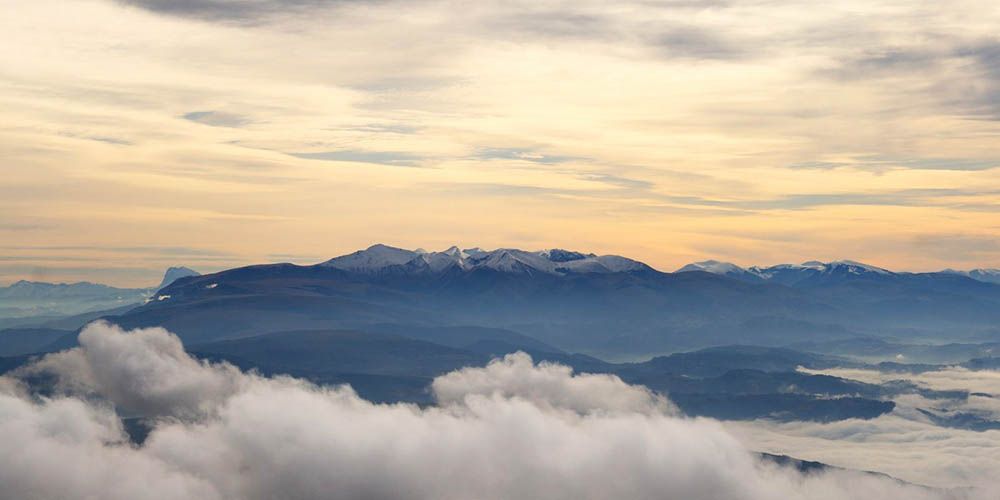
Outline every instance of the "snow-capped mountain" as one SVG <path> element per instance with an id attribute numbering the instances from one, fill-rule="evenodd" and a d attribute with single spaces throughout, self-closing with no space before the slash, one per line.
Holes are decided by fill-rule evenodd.
<path id="1" fill-rule="evenodd" d="M 875 279 L 895 275 L 892 272 L 878 267 L 848 260 L 843 260 L 825 263 L 817 261 L 810 261 L 799 264 L 784 264 L 763 268 L 756 266 L 749 268 L 749 272 L 768 282 L 777 283 L 794 286 L 857 279 Z"/>
<path id="2" fill-rule="evenodd" d="M 674 272 L 678 273 L 700 271 L 734 278 L 746 281 L 759 281 L 762 279 L 756 274 L 751 272 L 747 269 L 732 263 L 713 260 L 707 260 L 686 265 Z"/>
<path id="3" fill-rule="evenodd" d="M 477 248 L 461 249 L 454 246 L 441 252 L 429 252 L 421 250 L 407 250 L 380 244 L 327 261 L 319 265 L 361 274 L 380 274 L 390 272 L 441 272 L 451 269 L 466 271 L 488 269 L 504 273 L 525 274 L 540 273 L 558 275 L 573 273 L 612 273 L 651 270 L 648 266 L 640 262 L 614 255 L 597 255 L 559 249 L 532 251 L 505 248 L 488 251 Z"/>
<path id="4" fill-rule="evenodd" d="M 937 273 L 918 273 L 894 272 L 883 268 L 850 260 L 843 260 L 828 262 L 810 261 L 799 264 L 780 264 L 766 267 L 758 266 L 742 267 L 732 263 L 713 260 L 707 260 L 688 264 L 678 269 L 677 273 L 701 271 L 749 282 L 767 282 L 789 285 L 812 284 L 817 280 L 877 279 L 883 277 L 941 274 L 956 275 L 987 283 L 1000 284 L 1000 269 L 990 268 L 982 268 L 965 271 L 952 269 L 946 269 Z"/>
<path id="5" fill-rule="evenodd" d="M 1000 269 L 974 269 L 965 274 L 971 278 L 981 281 L 1000 284 Z"/>
<path id="6" fill-rule="evenodd" d="M 825 281 L 858 278 L 869 278 L 894 275 L 895 273 L 879 267 L 848 260 L 842 260 L 825 263 L 817 261 L 810 261 L 799 264 L 781 264 L 767 267 L 753 266 L 745 268 L 729 263 L 710 260 L 689 264 L 681 268 L 676 272 L 702 271 L 734 278 L 750 282 L 769 282 L 790 285 L 808 284 L 818 280 Z"/>
<path id="7" fill-rule="evenodd" d="M 968 277 L 979 281 L 991 283 L 1000 284 L 1000 269 L 984 268 L 974 269 L 968 271 L 964 271 L 949 269 L 944 270 L 943 273 L 954 274 Z"/>
<path id="8" fill-rule="evenodd" d="M 180 280 L 157 292 L 151 301 L 122 315 L 120 322 L 132 326 L 166 326 L 191 344 L 285 330 L 354 329 L 377 325 L 395 325 L 400 328 L 452 325 L 512 329 L 567 350 L 610 350 L 630 356 L 657 350 L 741 342 L 751 343 L 801 341 L 892 332 L 917 338 L 938 338 L 944 332 L 959 340 L 992 333 L 1000 320 L 1000 285 L 980 282 L 967 277 L 940 273 L 896 273 L 854 261 L 814 262 L 742 269 L 745 273 L 734 277 L 702 272 L 662 273 L 632 259 L 556 249 L 529 251 L 507 248 L 492 250 L 454 247 L 439 251 L 412 250 L 378 245 L 314 265 L 258 264 Z M 740 267 L 716 263 L 701 263 L 688 269 L 739 273 Z"/>

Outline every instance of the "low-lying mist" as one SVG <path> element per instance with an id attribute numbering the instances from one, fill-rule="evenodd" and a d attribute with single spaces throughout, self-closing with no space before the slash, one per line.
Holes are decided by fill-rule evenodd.
<path id="1" fill-rule="evenodd" d="M 0 380 L 0 498 L 206 499 L 225 498 L 272 499 L 345 498 L 392 499 L 644 499 L 648 498 L 717 499 L 994 498 L 986 488 L 941 490 L 906 484 L 883 476 L 833 469 L 805 474 L 761 460 L 714 420 L 682 417 L 667 399 L 608 375 L 573 374 L 566 366 L 533 363 L 528 355 L 515 353 L 481 368 L 467 368 L 438 377 L 430 388 L 438 405 L 424 408 L 406 404 L 375 404 L 362 399 L 349 387 L 321 387 L 290 377 L 268 378 L 227 365 L 202 362 L 188 355 L 177 337 L 158 327 L 127 332 L 105 323 L 94 323 L 81 332 L 79 348 L 52 354 Z M 130 442 L 121 417 L 146 417 L 154 426 L 141 446 Z M 55 391 L 45 396 L 31 392 L 25 378 L 50 377 Z"/>

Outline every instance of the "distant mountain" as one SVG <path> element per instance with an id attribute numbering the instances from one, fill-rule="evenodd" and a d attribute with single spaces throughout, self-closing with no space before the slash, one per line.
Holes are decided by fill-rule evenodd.
<path id="1" fill-rule="evenodd" d="M 1000 269 L 974 269 L 968 272 L 967 276 L 980 281 L 995 283 L 1000 283 Z"/>
<path id="2" fill-rule="evenodd" d="M 797 265 L 784 264 L 765 268 L 752 267 L 748 270 L 765 281 L 798 287 L 824 285 L 848 281 L 867 280 L 879 280 L 892 277 L 896 274 L 878 267 L 847 260 L 825 263 L 814 261 L 807 262 Z"/>
<path id="3" fill-rule="evenodd" d="M 967 271 L 962 271 L 950 269 L 946 269 L 943 273 L 950 273 L 965 276 L 980 281 L 1000 284 L 1000 269 L 974 269 Z"/>
<path id="4" fill-rule="evenodd" d="M 196 271 L 186 267 L 180 266 L 182 267 L 170 267 L 167 269 L 161 282 L 157 287 L 157 290 L 165 287 L 171 284 L 178 279 L 190 276 L 198 276 L 201 274 Z"/>
<path id="5" fill-rule="evenodd" d="M 645 363 L 613 364 L 590 358 L 554 353 L 535 353 L 535 361 L 552 361 L 571 366 L 582 372 L 616 374 L 631 384 L 643 384 L 653 390 L 668 394 L 686 414 L 736 420 L 761 419 L 830 421 L 851 418 L 872 418 L 892 410 L 893 403 L 882 399 L 898 390 L 829 376 L 795 372 L 798 366 L 817 368 L 841 366 L 836 358 L 787 350 L 745 346 L 729 346 L 654 359 Z M 282 332 L 205 344 L 192 348 L 195 354 L 205 359 L 230 362 L 245 369 L 255 369 L 266 375 L 288 374 L 322 384 L 350 383 L 364 398 L 382 402 L 406 401 L 424 404 L 433 403 L 427 386 L 434 377 L 465 366 L 482 366 L 492 358 L 521 349 L 506 349 L 490 355 L 402 336 L 339 330 Z"/>
<path id="6" fill-rule="evenodd" d="M 690 352 L 675 353 L 668 356 L 656 357 L 642 363 L 624 365 L 623 371 L 636 374 L 649 373 L 670 373 L 698 377 L 713 377 L 721 375 L 732 370 L 749 369 L 771 372 L 794 372 L 799 367 L 822 369 L 838 366 L 847 367 L 857 364 L 843 358 L 788 349 L 746 345 L 735 345 L 708 348 Z"/>
<path id="7" fill-rule="evenodd" d="M 223 341 L 200 345 L 193 349 L 200 354 L 214 354 L 252 362 L 255 367 L 262 366 L 273 372 L 307 374 L 311 377 L 339 374 L 363 373 L 373 375 L 410 376 L 429 378 L 466 366 L 486 364 L 489 356 L 402 336 L 343 330 L 308 330 L 304 331 L 281 332 L 241 339 Z"/>
<path id="8" fill-rule="evenodd" d="M 972 359 L 1000 355 L 1000 342 L 974 343 L 922 344 L 911 344 L 872 337 L 855 337 L 851 338 L 793 344 L 792 349 L 850 357 L 871 362 L 886 360 L 907 363 L 954 364 L 965 362 Z"/>
<path id="9" fill-rule="evenodd" d="M 746 268 L 730 263 L 713 260 L 707 260 L 686 265 L 674 272 L 688 272 L 701 271 L 751 282 L 765 281 L 793 286 L 814 284 L 818 280 L 853 278 L 869 278 L 902 274 L 950 274 L 963 276 L 979 281 L 1000 284 L 1000 269 L 975 269 L 967 271 L 948 269 L 935 273 L 898 273 L 874 266 L 854 261 L 844 260 L 825 263 L 817 261 L 811 261 L 800 264 L 781 264 L 768 267 L 753 266 Z"/>
<path id="10" fill-rule="evenodd" d="M 94 310 L 107 309 L 133 303 L 141 302 L 151 295 L 152 290 L 119 288 L 87 282 L 81 282 L 69 284 L 37 282 L 21 280 L 6 287 L 0 287 L 0 317 L 60 316 L 76 314 Z"/>
<path id="11" fill-rule="evenodd" d="M 389 325 L 420 331 L 435 331 L 439 327 L 494 328 L 525 335 L 557 349 L 623 359 L 732 343 L 780 345 L 865 336 L 906 336 L 913 339 L 954 340 L 1000 336 L 1000 286 L 951 273 L 900 274 L 850 261 L 745 269 L 759 280 L 702 272 L 661 273 L 636 260 L 559 249 L 546 251 L 459 249 L 431 252 L 378 245 L 312 266 L 281 264 L 251 266 L 182 279 L 157 292 L 147 303 L 112 319 L 126 327 L 165 326 L 193 344 L 292 330 L 337 329 L 379 330 L 377 325 Z M 477 348 L 485 353 L 506 341 L 488 339 Z M 734 268 L 703 263 L 702 269 Z"/>
<path id="12" fill-rule="evenodd" d="M 791 286 L 810 286 L 848 280 L 869 279 L 892 276 L 894 273 L 885 269 L 849 260 L 836 261 L 827 263 L 811 261 L 800 264 L 783 264 L 767 267 L 753 266 L 745 269 L 734 264 L 710 260 L 689 264 L 681 268 L 677 272 L 702 271 L 734 278 L 749 282 L 768 282 Z"/>
<path id="13" fill-rule="evenodd" d="M 484 251 L 477 248 L 462 250 L 454 246 L 442 252 L 411 251 L 378 244 L 360 251 L 324 262 L 320 266 L 335 268 L 350 272 L 373 275 L 396 273 L 408 274 L 417 273 L 439 273 L 451 270 L 470 271 L 485 269 L 507 273 L 520 274 L 540 273 L 558 275 L 573 273 L 611 273 L 637 271 L 652 271 L 650 267 L 640 262 L 613 255 L 600 256 L 558 249 L 532 252 L 514 249 L 503 249 Z"/>
<path id="14" fill-rule="evenodd" d="M 37 326 L 56 321 L 67 316 L 84 315 L 90 312 L 111 310 L 145 302 L 158 290 L 183 277 L 198 276 L 197 272 L 185 267 L 170 267 L 166 271 L 160 285 L 156 287 L 140 288 L 120 288 L 102 284 L 88 282 L 66 283 L 51 283 L 21 280 L 6 287 L 0 287 L 0 319 L 13 321 L 0 322 L 0 328 L 7 326 Z M 15 321 L 21 318 L 28 321 Z M 32 322 L 30 318 L 38 318 Z"/>
<path id="15" fill-rule="evenodd" d="M 678 273 L 700 271 L 729 277 L 749 282 L 756 282 L 763 281 L 763 278 L 752 272 L 735 264 L 713 260 L 709 260 L 687 264 L 674 272 Z"/>

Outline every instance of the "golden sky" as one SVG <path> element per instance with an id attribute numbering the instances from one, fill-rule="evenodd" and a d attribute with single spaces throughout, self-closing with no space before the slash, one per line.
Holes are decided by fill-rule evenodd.
<path id="1" fill-rule="evenodd" d="M 410 248 L 482 247 L 561 248 L 627 255 L 666 271 L 708 257 L 745 265 L 849 258 L 901 271 L 1000 266 L 1000 4 L 993 1 L 845 1 L 685 0 L 606 2 L 548 0 L 489 2 L 363 0 L 0 0 L 0 242 L 0 284 L 23 278 L 60 281 L 89 280 L 122 285 L 153 285 L 166 265 L 186 265 L 204 271 L 261 262 L 313 263 L 380 242 Z"/>

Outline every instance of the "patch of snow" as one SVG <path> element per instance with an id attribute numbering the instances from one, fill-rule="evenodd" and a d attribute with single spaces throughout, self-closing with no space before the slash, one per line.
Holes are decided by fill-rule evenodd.
<path id="1" fill-rule="evenodd" d="M 837 267 L 847 267 L 849 272 L 853 274 L 860 274 L 863 272 L 873 272 L 879 274 L 892 274 L 891 272 L 885 269 L 849 260 L 833 261 L 826 265 L 827 271 Z"/>
<path id="2" fill-rule="evenodd" d="M 731 263 L 714 260 L 708 260 L 687 264 L 675 272 L 683 272 L 700 271 L 723 275 L 730 274 L 741 274 L 748 271 L 737 265 Z"/>
<path id="3" fill-rule="evenodd" d="M 319 265 L 355 272 L 375 272 L 394 265 L 403 265 L 413 260 L 421 254 L 415 251 L 411 251 L 380 244 L 376 244 L 367 249 L 355 252 L 351 254 L 335 258 Z"/>
<path id="4" fill-rule="evenodd" d="M 441 252 L 412 251 L 381 245 L 374 245 L 367 249 L 327 261 L 319 265 L 353 272 L 374 273 L 393 266 L 402 266 L 403 272 L 440 272 L 453 268 L 468 270 L 483 268 L 509 273 L 544 273 L 548 274 L 581 273 L 605 273 L 624 272 L 648 269 L 646 265 L 640 262 L 614 255 L 600 256 L 559 249 L 553 249 L 533 252 L 506 248 L 486 251 L 479 248 L 461 249 L 455 245 Z"/>

